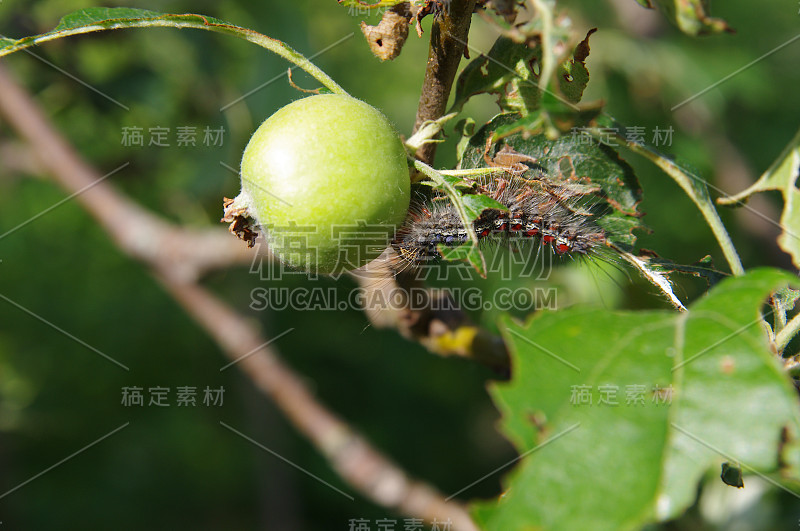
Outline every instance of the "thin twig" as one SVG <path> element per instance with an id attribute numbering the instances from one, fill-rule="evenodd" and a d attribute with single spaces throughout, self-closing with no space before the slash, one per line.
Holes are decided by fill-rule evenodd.
<path id="1" fill-rule="evenodd" d="M 545 4 L 544 0 L 530 0 L 532 7 L 541 21 L 541 50 L 542 64 L 538 86 L 539 90 L 545 92 L 555 69 L 555 63 L 552 43 L 553 25 L 553 15 L 551 7 Z"/>
<path id="2" fill-rule="evenodd" d="M 775 338 L 775 345 L 778 353 L 782 352 L 793 338 L 800 332 L 800 314 L 793 317 L 777 334 Z"/>
<path id="3" fill-rule="evenodd" d="M 148 28 L 159 27 L 200 29 L 233 36 L 256 44 L 276 54 L 307 72 L 334 93 L 347 95 L 346 91 L 329 76 L 302 54 L 291 48 L 288 44 L 250 29 L 237 26 L 207 18 L 201 15 L 190 14 L 166 15 L 155 17 L 134 18 L 116 20 L 114 19 L 55 30 L 30 38 L 23 38 L 0 47 L 0 57 L 36 45 L 61 38 L 95 32 L 125 28 Z"/>

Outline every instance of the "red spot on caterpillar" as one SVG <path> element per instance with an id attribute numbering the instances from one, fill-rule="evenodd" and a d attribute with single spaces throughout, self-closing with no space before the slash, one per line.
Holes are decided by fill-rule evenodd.
<path id="1" fill-rule="evenodd" d="M 546 244 L 553 243 L 551 242 L 555 241 L 555 236 L 554 236 L 550 234 L 547 234 L 543 235 L 543 242 Z"/>
<path id="2" fill-rule="evenodd" d="M 539 229 L 535 228 L 534 228 L 525 232 L 526 235 L 531 237 L 535 236 L 539 234 Z"/>
<path id="3" fill-rule="evenodd" d="M 556 252 L 560 254 L 562 254 L 569 251 L 570 250 L 568 245 L 563 243 L 559 244 L 558 243 L 555 247 Z"/>

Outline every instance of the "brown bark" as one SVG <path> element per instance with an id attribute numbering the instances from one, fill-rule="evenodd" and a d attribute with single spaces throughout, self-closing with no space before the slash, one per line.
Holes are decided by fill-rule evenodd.
<path id="1" fill-rule="evenodd" d="M 443 10 L 440 16 L 436 16 L 432 25 L 427 66 L 414 126 L 414 132 L 427 120 L 435 120 L 444 115 L 451 90 L 459 64 L 466 51 L 464 43 L 467 42 L 472 15 L 475 9 L 476 0 L 453 0 L 443 3 Z M 422 147 L 417 154 L 417 158 L 432 166 L 435 155 L 436 143 L 430 143 Z"/>

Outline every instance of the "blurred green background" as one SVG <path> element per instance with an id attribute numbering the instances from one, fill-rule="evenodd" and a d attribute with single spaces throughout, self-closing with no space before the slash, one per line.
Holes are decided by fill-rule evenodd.
<path id="1" fill-rule="evenodd" d="M 0 499 L 0 520 L 6 529 L 347 529 L 350 518 L 397 518 L 399 530 L 403 520 L 356 495 L 354 503 L 220 426 L 225 422 L 348 493 L 353 492 L 254 386 L 234 370 L 219 372 L 226 361 L 213 341 L 183 313 L 141 266 L 122 255 L 77 203 L 69 202 L 0 241 L 0 293 L 130 367 L 129 373 L 0 300 L 0 492 L 8 491 L 126 422 L 120 432 Z M 46 44 L 33 52 L 131 108 L 128 112 L 25 52 L 2 59 L 72 143 L 103 174 L 128 161 L 131 165 L 111 178 L 113 184 L 153 211 L 187 226 L 213 226 L 221 216 L 221 198 L 238 193 L 238 177 L 219 163 L 237 168 L 247 139 L 261 121 L 300 94 L 281 78 L 221 112 L 228 104 L 286 70 L 288 64 L 260 48 L 233 38 L 192 30 L 147 29 L 88 35 Z M 741 1 L 714 4 L 714 14 L 726 19 L 737 33 L 692 39 L 631 0 L 596 2 L 560 1 L 580 35 L 597 26 L 588 63 L 592 78 L 585 100 L 604 99 L 609 113 L 628 125 L 674 129 L 671 151 L 720 189 L 733 194 L 755 180 L 796 132 L 800 116 L 800 42 L 787 46 L 673 113 L 670 108 L 798 34 L 798 4 L 787 0 L 758 6 Z M 438 358 L 392 332 L 371 327 L 361 312 L 248 311 L 252 289 L 272 285 L 243 267 L 213 274 L 204 283 L 262 326 L 268 337 L 297 328 L 276 343 L 284 359 L 305 377 L 322 401 L 345 418 L 408 471 L 449 495 L 514 458 L 512 447 L 493 429 L 497 414 L 484 388 L 492 373 L 472 363 Z M 371 55 L 357 25 L 361 19 L 333 1 L 253 2 L 142 1 L 131 7 L 211 15 L 277 37 L 309 56 L 354 32 L 353 36 L 313 60 L 349 92 L 383 110 L 403 134 L 410 134 L 424 71 L 430 20 L 424 21 L 425 39 L 412 33 L 400 58 L 384 65 Z M 673 182 L 646 162 L 622 152 L 637 171 L 644 190 L 643 210 L 652 233 L 640 235 L 640 245 L 678 262 L 690 263 L 710 253 L 722 269 L 722 256 L 698 212 Z M 672 529 L 796 528 L 800 505 L 794 498 L 751 482 L 752 504 L 726 505 L 730 495 L 709 485 L 701 502 Z M 555 277 L 563 305 L 580 302 L 632 308 L 665 306 L 646 284 L 615 271 L 587 273 L 568 268 Z M 0 159 L 0 234 L 63 199 L 66 194 L 43 176 L 11 168 Z M 763 265 L 792 266 L 775 244 L 778 228 L 744 210 L 721 212 L 747 268 Z M 13 38 L 48 31 L 63 14 L 92 4 L 74 0 L 0 1 L 0 33 Z M 124 386 L 170 387 L 170 407 L 127 407 L 120 403 Z M 222 406 L 176 407 L 177 386 L 225 388 Z M 488 51 L 497 33 L 476 17 L 469 44 Z M 497 112 L 491 96 L 479 96 L 464 111 L 481 123 Z M 499 473 L 464 492 L 463 500 L 499 494 Z M 19 153 L 14 132 L 0 120 L 0 153 Z M 780 200 L 770 195 L 751 204 L 774 221 L 779 217 Z M 145 147 L 123 146 L 123 127 L 143 127 Z M 148 146 L 148 128 L 170 127 L 169 147 Z M 177 127 L 198 127 L 197 146 L 176 146 Z M 476 284 L 486 291 L 531 284 L 491 278 Z M 203 128 L 226 130 L 222 146 L 204 146 Z M 684 281 L 678 295 L 690 300 L 703 292 L 703 282 Z M 453 165 L 453 137 L 441 147 L 436 166 Z M 355 287 L 349 279 L 316 281 L 346 294 Z M 294 275 L 281 282 L 284 287 L 308 286 L 310 282 Z M 498 312 L 486 311 L 474 316 L 491 328 Z M 293 78 L 301 87 L 316 88 L 314 81 L 298 72 Z"/>

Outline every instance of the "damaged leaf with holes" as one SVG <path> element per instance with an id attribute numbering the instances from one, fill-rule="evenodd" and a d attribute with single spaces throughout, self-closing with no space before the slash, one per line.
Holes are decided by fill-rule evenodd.
<path id="1" fill-rule="evenodd" d="M 488 54 L 482 55 L 471 61 L 463 71 L 456 82 L 455 101 L 452 108 L 456 110 L 461 109 L 468 99 L 476 94 L 487 93 L 498 95 L 497 103 L 502 111 L 512 111 L 520 113 L 523 117 L 529 115 L 542 106 L 544 98 L 551 96 L 550 106 L 556 107 L 555 102 L 574 104 L 580 102 L 589 78 L 589 74 L 585 64 L 589 51 L 589 38 L 595 29 L 589 31 L 584 39 L 576 46 L 572 55 L 565 60 L 554 57 L 558 61 L 558 66 L 555 70 L 555 88 L 552 80 L 548 79 L 545 85 L 551 89 L 543 94 L 539 87 L 542 60 L 544 51 L 541 45 L 541 37 L 532 38 L 523 42 L 518 42 L 509 37 L 501 37 L 497 39 Z"/>
<path id="2" fill-rule="evenodd" d="M 526 171 L 522 177 L 545 189 L 554 189 L 564 201 L 578 201 L 584 198 L 590 202 L 595 202 L 595 209 L 604 211 L 597 219 L 597 224 L 606 229 L 612 242 L 625 247 L 632 247 L 635 242 L 634 229 L 641 227 L 640 219 L 643 214 L 638 209 L 642 194 L 638 181 L 632 169 L 612 148 L 586 136 L 562 136 L 554 140 L 549 140 L 542 134 L 526 138 L 523 133 L 516 133 L 493 142 L 494 133 L 499 129 L 518 120 L 519 114 L 504 114 L 498 116 L 475 133 L 469 140 L 460 163 L 460 168 L 475 168 L 490 167 L 497 156 L 504 151 L 524 155 L 526 162 Z M 604 204 L 609 208 L 597 208 Z"/>
<path id="3" fill-rule="evenodd" d="M 501 37 L 496 41 L 487 55 L 482 55 L 470 62 L 464 69 L 456 82 L 455 99 L 452 110 L 460 110 L 469 98 L 480 93 L 489 93 L 498 95 L 497 102 L 501 109 L 522 112 L 529 112 L 538 107 L 541 96 L 537 86 L 538 77 L 532 70 L 533 64 L 541 58 L 541 46 L 531 49 L 527 45 L 516 43 L 509 38 Z"/>

